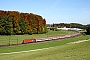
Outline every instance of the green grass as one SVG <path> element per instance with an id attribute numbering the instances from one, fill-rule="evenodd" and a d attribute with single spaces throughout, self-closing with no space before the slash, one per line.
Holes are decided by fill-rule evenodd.
<path id="1" fill-rule="evenodd" d="M 15 52 L 22 51 L 31 50 L 38 49 L 51 47 L 63 45 L 67 43 L 76 41 L 80 40 L 89 39 L 90 37 L 90 36 L 81 36 L 73 38 L 72 38 L 60 40 L 51 41 L 49 42 L 45 42 L 39 43 L 29 44 L 18 46 L 11 46 L 7 48 L 0 48 L 0 53 L 4 53 Z"/>
<path id="2" fill-rule="evenodd" d="M 0 48 L 0 53 L 11 52 L 19 51 L 26 50 L 35 49 L 49 47 L 55 47 L 50 49 L 39 51 L 30 52 L 24 53 L 12 54 L 6 55 L 2 54 L 4 55 L 0 55 L 0 60 L 90 60 L 90 40 L 87 42 L 85 42 L 77 44 L 66 44 L 73 41 L 83 40 L 86 39 L 90 39 L 90 36 L 88 35 L 86 36 L 81 36 L 73 38 L 66 39 L 53 41 L 41 43 L 35 44 L 29 44 L 21 46 L 15 46 L 3 48 Z"/>
<path id="3" fill-rule="evenodd" d="M 67 34 L 74 34 L 76 32 L 70 31 L 48 31 L 48 33 L 44 34 L 39 34 L 27 35 L 17 35 L 5 36 L 0 36 L 0 45 L 7 45 L 12 44 L 23 43 L 21 42 L 25 39 L 38 38 L 42 38 L 50 36 L 59 36 Z M 17 43 L 17 41 L 18 41 L 18 42 Z"/>

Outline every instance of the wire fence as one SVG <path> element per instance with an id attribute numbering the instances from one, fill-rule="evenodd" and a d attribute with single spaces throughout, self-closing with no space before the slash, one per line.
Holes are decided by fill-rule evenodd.
<path id="1" fill-rule="evenodd" d="M 52 33 L 54 34 L 50 33 L 49 34 L 45 34 L 33 35 L 13 35 L 7 36 L 9 35 L 2 35 L 4 36 L 0 35 L 0 46 L 5 46 L 18 45 L 22 43 L 24 39 L 28 39 L 37 38 L 46 38 L 44 37 L 48 38 L 46 37 L 57 36 L 63 36 L 67 33 Z M 68 35 L 72 34 L 76 34 L 76 32 L 72 33 L 72 31 L 70 34 L 70 31 Z M 79 33 L 78 31 L 77 33 Z M 55 32 L 56 32 L 56 31 L 55 30 Z"/>
<path id="2" fill-rule="evenodd" d="M 8 45 L 8 46 L 16 44 L 14 45 L 18 45 L 19 44 L 18 37 L 13 38 L 11 37 L 6 37 L 8 38 L 5 37 L 4 39 L 0 37 L 0 46 Z"/>

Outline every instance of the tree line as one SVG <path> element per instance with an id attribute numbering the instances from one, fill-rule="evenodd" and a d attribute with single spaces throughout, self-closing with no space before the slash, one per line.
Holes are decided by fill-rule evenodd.
<path id="1" fill-rule="evenodd" d="M 46 21 L 43 17 L 42 19 L 42 16 L 36 14 L 30 13 L 21 13 L 17 11 L 6 11 L 0 10 L 0 35 L 11 35 L 24 34 L 35 34 L 46 33 L 47 31 L 46 25 Z"/>
<path id="2" fill-rule="evenodd" d="M 53 23 L 54 24 L 47 24 L 47 27 L 54 27 L 58 28 L 56 27 L 61 28 L 65 28 L 63 27 L 70 28 L 78 28 L 86 30 L 86 34 L 90 34 L 90 24 L 85 25 L 77 23 L 61 23 L 57 24 Z"/>
<path id="3" fill-rule="evenodd" d="M 64 27 L 69 28 L 78 28 L 85 29 L 85 25 L 84 25 L 77 23 L 62 23 L 56 24 L 54 23 L 50 26 L 62 28 Z"/>

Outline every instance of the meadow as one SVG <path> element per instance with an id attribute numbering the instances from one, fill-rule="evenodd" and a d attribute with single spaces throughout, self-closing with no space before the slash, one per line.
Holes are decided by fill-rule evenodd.
<path id="1" fill-rule="evenodd" d="M 49 42 L 40 43 L 36 44 L 38 43 L 32 44 L 28 44 L 20 46 L 14 46 L 8 47 L 0 48 L 0 60 L 90 60 L 89 56 L 90 58 L 90 40 L 89 41 L 76 44 L 66 44 L 68 43 L 81 40 L 86 40 L 90 39 L 90 37 L 89 35 L 85 35 L 87 36 L 80 36 L 72 38 L 60 40 L 51 41 Z M 24 51 L 33 50 L 45 48 L 49 48 L 50 47 L 54 47 L 49 49 L 44 50 L 32 51 L 19 53 L 7 54 L 1 54 L 4 53 L 17 52 Z"/>
<path id="2" fill-rule="evenodd" d="M 73 34 L 77 32 L 69 31 L 61 31 L 63 30 L 57 31 L 53 31 L 49 30 L 48 33 L 44 34 L 39 34 L 27 35 L 28 34 L 22 35 L 7 35 L 9 36 L 4 35 L 0 35 L 0 45 L 4 45 L 15 44 L 21 44 L 24 39 L 38 38 L 43 38 L 51 36 L 59 36 L 69 34 Z"/>

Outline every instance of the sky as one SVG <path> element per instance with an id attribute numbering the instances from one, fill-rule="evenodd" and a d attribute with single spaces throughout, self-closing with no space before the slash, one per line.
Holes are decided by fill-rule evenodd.
<path id="1" fill-rule="evenodd" d="M 32 13 L 40 15 L 44 18 L 46 19 L 46 23 L 48 24 L 59 23 L 78 23 L 86 25 L 84 24 L 90 24 L 90 0 L 0 0 L 0 10 L 11 11 L 17 11 L 27 13 Z"/>

